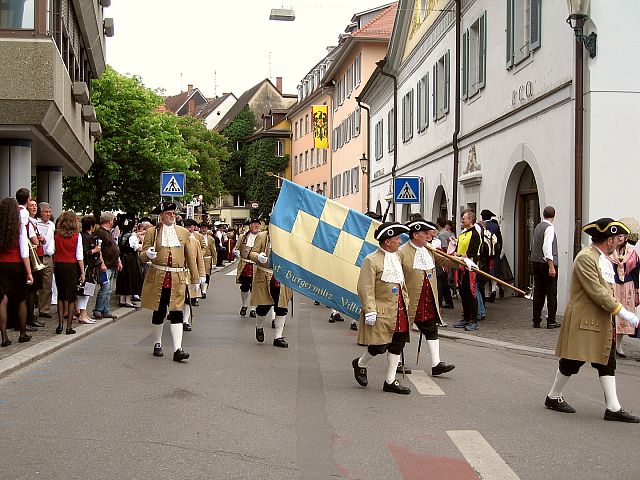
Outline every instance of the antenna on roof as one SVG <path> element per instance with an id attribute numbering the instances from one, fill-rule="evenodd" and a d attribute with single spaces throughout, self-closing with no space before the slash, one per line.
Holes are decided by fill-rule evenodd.
<path id="1" fill-rule="evenodd" d="M 217 98 L 217 90 L 218 86 L 217 81 L 217 72 L 218 71 L 214 70 L 214 98 Z"/>
<path id="2" fill-rule="evenodd" d="M 184 73 L 180 72 L 180 90 L 182 93 L 183 89 L 183 74 Z"/>
<path id="3" fill-rule="evenodd" d="M 272 70 L 271 55 L 271 51 L 269 51 L 268 54 L 268 77 L 270 81 L 272 77 Z"/>

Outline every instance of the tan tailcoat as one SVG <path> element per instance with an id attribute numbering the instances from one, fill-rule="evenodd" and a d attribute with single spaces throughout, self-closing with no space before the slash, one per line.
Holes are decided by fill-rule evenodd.
<path id="1" fill-rule="evenodd" d="M 240 255 L 237 268 L 236 275 L 236 283 L 240 284 L 240 277 L 247 263 L 247 259 L 249 259 L 249 255 L 252 247 L 247 246 L 249 231 L 247 231 L 239 237 L 239 240 L 235 248 L 239 250 Z"/>
<path id="2" fill-rule="evenodd" d="M 170 251 L 172 256 L 172 267 L 179 268 L 188 267 L 188 271 L 171 273 L 172 283 L 171 296 L 168 309 L 172 311 L 181 310 L 184 304 L 186 283 L 199 283 L 199 272 L 197 262 L 197 252 L 193 249 L 189 240 L 190 232 L 186 229 L 179 226 L 175 227 L 181 247 L 161 247 L 162 233 L 162 224 L 156 227 L 148 229 L 145 235 L 140 258 L 143 263 L 150 262 L 157 265 L 166 266 Z M 146 309 L 157 310 L 159 306 L 162 287 L 166 272 L 162 271 L 150 266 L 145 276 L 141 297 L 141 306 Z M 154 238 L 157 255 L 155 259 L 151 261 L 147 256 L 147 249 L 154 245 Z"/>
<path id="3" fill-rule="evenodd" d="M 416 249 L 409 241 L 399 249 L 398 254 L 401 260 L 406 285 L 409 296 L 409 304 L 408 308 L 410 325 L 414 322 L 418 304 L 422 290 L 425 271 L 413 268 L 416 251 Z M 440 307 L 439 305 L 436 268 L 426 272 L 431 286 L 438 316 L 440 316 Z M 444 267 L 459 267 L 457 263 L 434 254 L 427 248 L 427 254 L 431 256 L 436 265 Z"/>
<path id="4" fill-rule="evenodd" d="M 192 248 L 196 253 L 196 261 L 198 272 L 198 279 L 196 284 L 191 283 L 189 286 L 189 294 L 190 298 L 202 298 L 202 293 L 200 287 L 200 278 L 205 276 L 205 264 L 201 244 L 196 234 L 198 232 L 194 232 L 194 234 L 190 236 L 189 240 Z"/>
<path id="5" fill-rule="evenodd" d="M 268 229 L 259 233 L 255 240 L 254 246 L 249 253 L 249 258 L 255 262 L 253 269 L 253 278 L 251 300 L 251 305 L 274 305 L 277 301 L 271 297 L 270 288 L 270 284 L 273 273 L 270 268 L 258 262 L 258 257 L 259 253 L 266 253 L 270 248 L 270 244 L 268 247 Z M 292 290 L 281 284 L 277 306 L 281 308 L 286 308 L 293 295 Z"/>
<path id="6" fill-rule="evenodd" d="M 205 274 L 212 274 L 212 268 L 217 262 L 217 251 L 215 247 L 215 242 L 212 235 L 208 234 L 202 234 L 198 232 L 196 236 L 200 241 L 201 246 L 205 265 Z"/>
<path id="7" fill-rule="evenodd" d="M 569 299 L 562 324 L 556 348 L 556 355 L 563 358 L 607 365 L 612 345 L 613 328 L 612 323 L 612 316 L 618 313 L 622 306 L 613 296 L 613 286 L 604 280 L 599 265 L 600 250 L 594 244 L 584 249 L 576 256 L 573 266 Z"/>
<path id="8" fill-rule="evenodd" d="M 398 293 L 393 293 L 392 289 L 398 285 L 380 280 L 383 272 L 385 252 L 379 249 L 365 257 L 361 267 L 357 286 L 357 290 L 362 306 L 358 331 L 358 344 L 365 345 L 383 345 L 391 343 L 397 319 L 398 305 Z M 364 321 L 364 315 L 371 312 L 377 312 L 377 320 L 373 326 L 366 325 Z M 409 305 L 409 296 L 404 282 L 401 287 L 405 305 Z M 409 335 L 407 335 L 407 343 L 409 340 Z"/>

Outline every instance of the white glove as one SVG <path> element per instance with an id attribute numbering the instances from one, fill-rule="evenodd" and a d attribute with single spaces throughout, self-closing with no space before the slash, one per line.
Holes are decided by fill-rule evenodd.
<path id="1" fill-rule="evenodd" d="M 261 252 L 258 256 L 258 261 L 263 264 L 266 264 L 268 261 L 268 257 L 265 253 Z"/>
<path id="2" fill-rule="evenodd" d="M 206 282 L 206 276 L 202 276 L 201 278 L 200 276 L 200 284 L 205 284 Z"/>
<path id="3" fill-rule="evenodd" d="M 156 252 L 154 247 L 149 247 L 151 248 L 148 248 L 146 253 L 148 258 L 151 260 L 154 260 L 157 256 L 157 252 Z"/>
<path id="4" fill-rule="evenodd" d="M 368 325 L 372 326 L 376 323 L 377 317 L 377 312 L 371 312 L 365 314 L 365 323 Z"/>
<path id="5" fill-rule="evenodd" d="M 236 249 L 234 249 L 233 253 L 235 258 L 239 258 L 240 256 L 240 251 Z"/>
<path id="6" fill-rule="evenodd" d="M 638 326 L 639 320 L 637 316 L 633 313 L 627 310 L 626 310 L 623 306 L 619 312 L 618 312 L 617 316 L 621 319 L 629 323 L 635 328 Z"/>
<path id="7" fill-rule="evenodd" d="M 472 259 L 464 257 L 463 260 L 468 269 L 470 270 L 473 268 L 478 268 L 478 266 Z"/>

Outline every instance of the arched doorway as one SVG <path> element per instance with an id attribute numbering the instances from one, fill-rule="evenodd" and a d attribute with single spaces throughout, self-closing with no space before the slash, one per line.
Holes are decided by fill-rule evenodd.
<path id="1" fill-rule="evenodd" d="M 409 204 L 403 204 L 402 206 L 402 210 L 401 221 L 404 223 L 409 221 L 411 213 L 411 205 Z"/>
<path id="2" fill-rule="evenodd" d="M 533 286 L 533 280 L 530 262 L 531 249 L 533 240 L 533 234 L 535 227 L 540 221 L 540 208 L 537 184 L 534 173 L 528 163 L 522 173 L 519 181 L 516 199 L 516 229 L 515 227 L 517 251 L 516 285 L 523 290 L 527 290 Z"/>
<path id="3" fill-rule="evenodd" d="M 432 216 L 431 220 L 435 221 L 439 218 L 449 219 L 448 209 L 446 193 L 442 185 L 439 185 L 436 190 L 434 197 L 432 212 Z"/>
<path id="4" fill-rule="evenodd" d="M 380 201 L 378 201 L 376 205 L 375 213 L 379 214 L 377 215 L 381 215 L 383 214 L 382 210 L 382 206 Z"/>

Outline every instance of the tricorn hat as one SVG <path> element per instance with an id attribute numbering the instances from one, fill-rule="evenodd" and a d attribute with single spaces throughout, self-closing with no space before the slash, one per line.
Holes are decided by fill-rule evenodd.
<path id="1" fill-rule="evenodd" d="M 249 225 L 253 223 L 259 223 L 261 222 L 259 218 L 255 217 L 249 217 L 244 223 L 244 225 Z"/>
<path id="2" fill-rule="evenodd" d="M 624 234 L 629 234 L 630 230 L 622 223 L 611 218 L 605 217 L 606 218 L 601 218 L 582 227 L 583 232 L 592 237 L 592 239 L 605 239 L 614 236 Z"/>
<path id="3" fill-rule="evenodd" d="M 376 229 L 374 233 L 374 238 L 379 241 L 382 241 L 386 239 L 401 235 L 401 234 L 409 232 L 409 228 L 401 223 L 393 222 L 385 222 Z"/>
<path id="4" fill-rule="evenodd" d="M 487 209 L 485 209 L 480 212 L 480 214 L 481 218 L 486 221 L 487 220 L 491 219 L 491 218 L 496 216 L 493 212 Z"/>
<path id="5" fill-rule="evenodd" d="M 168 211 L 174 211 L 178 208 L 177 207 L 176 203 L 172 202 L 162 202 L 161 204 L 154 209 L 151 213 L 154 214 L 159 214 Z"/>
<path id="6" fill-rule="evenodd" d="M 187 218 L 188 219 L 184 219 L 183 224 L 184 227 L 197 226 L 198 226 L 198 224 L 195 220 Z"/>
<path id="7" fill-rule="evenodd" d="M 203 222 L 201 223 L 200 224 L 200 228 L 210 228 L 210 225 L 208 223 L 204 222 Z"/>
<path id="8" fill-rule="evenodd" d="M 426 231 L 433 230 L 438 230 L 438 227 L 434 224 L 421 218 L 417 218 L 414 220 L 410 221 L 405 224 L 409 229 L 412 232 Z"/>

